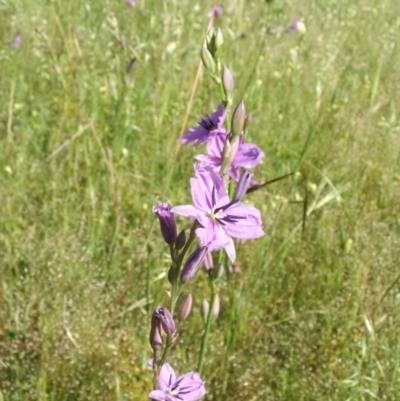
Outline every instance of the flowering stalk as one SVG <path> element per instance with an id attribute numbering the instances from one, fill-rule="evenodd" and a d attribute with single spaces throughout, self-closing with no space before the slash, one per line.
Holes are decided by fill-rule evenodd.
<path id="1" fill-rule="evenodd" d="M 159 220 L 162 235 L 169 248 L 172 263 L 167 276 L 171 286 L 169 311 L 164 307 L 157 307 L 153 313 L 150 334 L 150 344 L 153 350 L 153 358 L 151 364 L 154 374 L 154 389 L 149 395 L 152 399 L 170 401 L 197 401 L 205 395 L 204 383 L 199 376 L 203 369 L 212 323 L 218 316 L 220 299 L 216 282 L 223 273 L 224 267 L 236 260 L 235 239 L 244 240 L 261 238 L 264 234 L 260 212 L 253 206 L 242 202 L 252 182 L 252 169 L 260 162 L 264 154 L 257 146 L 250 143 L 244 143 L 248 120 L 243 101 L 239 103 L 232 114 L 230 128 L 226 127 L 226 117 L 232 104 L 233 76 L 227 67 L 220 68 L 219 49 L 223 42 L 222 31 L 210 29 L 201 51 L 201 57 L 204 65 L 219 88 L 221 103 L 215 112 L 202 118 L 197 127 L 190 129 L 181 139 L 182 144 L 194 143 L 195 147 L 207 143 L 207 153 L 195 156 L 194 176 L 190 181 L 190 185 L 193 204 L 183 205 L 173 207 L 167 203 L 156 205 L 153 210 Z M 203 315 L 204 329 L 199 352 L 197 373 L 191 372 L 178 378 L 170 365 L 166 362 L 169 354 L 177 339 L 179 325 L 175 325 L 173 317 L 183 287 L 195 277 L 202 263 L 208 272 L 208 280 L 211 292 L 210 302 L 204 301 Z M 175 215 L 183 216 L 193 220 L 187 240 L 184 231 L 178 232 L 175 221 Z M 190 295 L 183 301 L 177 314 L 180 322 L 186 319 L 192 307 L 192 295 Z M 234 317 L 234 290 L 228 272 L 227 276 L 231 311 L 230 318 Z M 218 263 L 214 268 L 211 252 L 219 252 Z M 193 252 L 186 257 L 196 238 L 199 243 Z M 238 181 L 234 195 L 232 181 Z"/>

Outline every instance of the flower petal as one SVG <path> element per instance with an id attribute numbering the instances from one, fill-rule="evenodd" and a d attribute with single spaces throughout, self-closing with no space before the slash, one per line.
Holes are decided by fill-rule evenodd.
<path id="1" fill-rule="evenodd" d="M 208 141 L 209 137 L 209 131 L 201 126 L 199 126 L 195 128 L 191 128 L 181 139 L 181 143 L 184 144 L 188 144 L 192 142 L 197 142 L 193 145 L 196 147 L 202 144 L 203 143 Z"/>
<path id="2" fill-rule="evenodd" d="M 159 374 L 158 383 L 159 389 L 165 392 L 169 390 L 171 387 L 176 381 L 176 375 L 174 371 L 171 366 L 167 363 L 164 363 L 161 369 Z"/>
<path id="3" fill-rule="evenodd" d="M 196 170 L 196 178 L 190 179 L 191 191 L 193 202 L 196 208 L 204 212 L 209 213 L 212 207 L 211 196 L 212 189 L 210 181 L 205 179 L 206 178 L 199 174 L 198 175 Z"/>
<path id="4" fill-rule="evenodd" d="M 188 217 L 195 220 L 199 218 L 202 214 L 202 212 L 198 210 L 198 209 L 191 205 L 180 205 L 182 206 L 177 206 L 172 208 L 171 211 L 172 213 L 187 217 Z"/>
<path id="5" fill-rule="evenodd" d="M 233 240 L 231 237 L 229 242 L 224 248 L 228 256 L 232 263 L 233 262 L 236 260 L 236 252 Z"/>
<path id="6" fill-rule="evenodd" d="M 233 163 L 234 167 L 242 167 L 248 169 L 255 167 L 259 164 L 264 155 L 261 149 L 255 145 L 250 143 L 246 143 L 241 145 L 240 146 L 238 152 Z"/>
<path id="7" fill-rule="evenodd" d="M 154 390 L 149 393 L 149 398 L 156 400 L 167 400 L 167 395 L 164 391 L 158 390 Z"/>
<path id="8" fill-rule="evenodd" d="M 215 127 L 220 128 L 221 128 L 222 124 L 223 124 L 227 114 L 228 109 L 223 107 L 221 104 L 219 105 L 218 106 L 216 112 L 215 112 L 209 116 L 210 119 L 213 123 Z"/>
<path id="9" fill-rule="evenodd" d="M 177 389 L 178 391 L 177 398 L 187 401 L 196 401 L 203 397 L 206 393 L 204 383 L 200 378 L 200 376 L 196 373 L 191 372 L 184 375 L 178 378 L 177 383 Z"/>

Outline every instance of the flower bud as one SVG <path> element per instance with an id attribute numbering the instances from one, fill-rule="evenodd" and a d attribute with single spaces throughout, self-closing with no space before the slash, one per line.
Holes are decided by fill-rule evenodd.
<path id="1" fill-rule="evenodd" d="M 173 244 L 177 238 L 177 229 L 173 213 L 170 211 L 172 206 L 168 203 L 161 203 L 153 207 L 153 213 L 155 213 L 159 220 L 160 224 L 160 228 L 165 241 L 169 244 Z"/>
<path id="2" fill-rule="evenodd" d="M 233 90 L 234 86 L 234 82 L 232 74 L 230 70 L 225 66 L 223 66 L 222 74 L 221 78 L 225 94 L 227 95 L 231 93 Z"/>
<path id="3" fill-rule="evenodd" d="M 216 320 L 218 318 L 220 309 L 220 299 L 218 294 L 215 294 L 214 304 L 213 307 L 212 314 L 212 318 Z"/>
<path id="4" fill-rule="evenodd" d="M 202 302 L 201 308 L 200 313 L 201 311 L 201 315 L 204 322 L 205 324 L 207 321 L 207 320 L 209 312 L 209 304 L 207 300 L 205 298 Z"/>
<path id="5" fill-rule="evenodd" d="M 151 327 L 149 339 L 151 347 L 153 350 L 157 350 L 161 348 L 163 344 L 163 341 L 161 333 L 161 324 L 155 313 L 153 313 L 151 321 Z"/>
<path id="6" fill-rule="evenodd" d="M 207 271 L 211 270 L 213 267 L 213 259 L 211 254 L 212 253 L 208 251 L 205 256 L 204 259 L 204 266 Z"/>
<path id="7" fill-rule="evenodd" d="M 172 284 L 176 281 L 177 275 L 177 270 L 174 265 L 171 265 L 171 266 L 168 272 L 168 281 Z"/>
<path id="8" fill-rule="evenodd" d="M 237 137 L 242 131 L 243 130 L 246 118 L 246 114 L 245 107 L 243 100 L 236 106 L 236 107 L 233 113 L 231 123 L 231 130 L 233 138 Z"/>
<path id="9" fill-rule="evenodd" d="M 235 200 L 241 201 L 244 197 L 250 184 L 253 175 L 249 170 L 245 170 L 242 174 L 237 185 L 234 197 L 234 201 Z"/>
<path id="10" fill-rule="evenodd" d="M 186 237 L 185 232 L 183 229 L 179 234 L 176 241 L 175 245 L 175 249 L 179 251 L 180 250 L 183 248 L 186 242 Z"/>
<path id="11" fill-rule="evenodd" d="M 151 328 L 151 329 L 149 338 L 151 347 L 153 350 L 157 350 L 161 348 L 163 344 L 163 340 L 161 334 L 161 330 L 159 326 L 155 326 Z"/>
<path id="12" fill-rule="evenodd" d="M 241 133 L 237 138 L 233 140 L 233 144 L 232 142 L 231 145 L 230 151 L 228 157 L 228 165 L 231 166 L 234 162 L 238 153 L 240 145 L 242 144 L 243 140 L 243 134 Z"/>
<path id="13" fill-rule="evenodd" d="M 168 310 L 166 308 L 162 307 L 157 307 L 153 313 L 154 319 L 158 319 L 165 333 L 169 335 L 173 334 L 176 330 L 175 322 L 174 321 L 172 316 Z"/>
<path id="14" fill-rule="evenodd" d="M 181 322 L 182 321 L 186 320 L 191 311 L 192 308 L 193 298 L 191 293 L 189 293 L 183 300 L 179 308 L 178 313 L 178 318 Z"/>
<path id="15" fill-rule="evenodd" d="M 191 280 L 195 275 L 199 267 L 203 261 L 208 248 L 203 246 L 199 246 L 189 257 L 186 262 L 182 270 L 181 275 L 180 277 L 182 282 L 187 282 Z"/>
<path id="16" fill-rule="evenodd" d="M 212 26 L 208 29 L 206 37 L 206 45 L 209 50 L 212 45 L 212 43 L 214 40 L 215 35 L 215 31 L 213 27 Z"/>
<path id="17" fill-rule="evenodd" d="M 215 48 L 218 52 L 218 50 L 223 44 L 223 36 L 222 32 L 220 28 L 218 28 L 214 36 Z"/>
<path id="18" fill-rule="evenodd" d="M 203 63 L 205 67 L 210 73 L 214 74 L 216 66 L 215 67 L 215 62 L 212 55 L 206 46 L 202 46 L 201 53 L 201 58 Z"/>

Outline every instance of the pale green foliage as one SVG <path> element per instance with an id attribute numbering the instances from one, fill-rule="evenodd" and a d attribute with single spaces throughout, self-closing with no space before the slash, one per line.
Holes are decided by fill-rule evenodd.
<path id="1" fill-rule="evenodd" d="M 146 400 L 152 379 L 145 362 L 151 355 L 148 339 L 150 314 L 156 303 L 165 300 L 168 254 L 150 206 L 163 199 L 175 204 L 188 203 L 193 151 L 183 147 L 174 166 L 172 156 L 196 71 L 207 24 L 206 2 L 183 0 L 137 0 L 138 7 L 132 10 L 123 0 L 94 2 L 64 1 L 11 2 L 0 1 L 0 133 L 0 185 L 2 205 L 0 215 L 1 301 L 0 328 L 0 400 Z M 216 22 L 225 35 L 221 57 L 235 78 L 234 104 L 244 97 L 247 111 L 252 113 L 248 137 L 265 151 L 265 160 L 255 174 L 261 182 L 294 170 L 300 173 L 248 197 L 264 212 L 266 238 L 244 244 L 239 253 L 240 271 L 229 285 L 221 278 L 221 310 L 212 332 L 204 373 L 209 391 L 206 400 L 397 400 L 400 393 L 399 291 L 400 225 L 399 21 L 400 2 L 387 0 L 266 1 L 221 1 L 224 13 Z M 202 297 L 208 296 L 205 277 L 198 278 L 194 310 L 184 326 L 170 362 L 179 373 L 195 369 L 202 325 L 199 311 Z M 204 73 L 196 95 L 189 126 L 217 106 L 219 96 L 210 78 Z M 296 17 L 305 17 L 305 35 L 266 35 L 267 26 L 286 27 Z M 23 40 L 19 51 L 3 43 L 11 39 L 20 26 Z M 125 72 L 131 57 L 138 59 L 132 72 Z M 306 230 L 301 224 L 307 192 Z M 120 44 L 123 35 L 127 48 Z"/>

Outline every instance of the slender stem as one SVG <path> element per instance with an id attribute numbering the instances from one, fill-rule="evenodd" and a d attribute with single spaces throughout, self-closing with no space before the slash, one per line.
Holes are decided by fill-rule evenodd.
<path id="1" fill-rule="evenodd" d="M 199 360 L 198 363 L 197 372 L 201 375 L 204 363 L 204 360 L 206 352 L 207 344 L 213 318 L 212 316 L 216 297 L 217 295 L 217 288 L 214 281 L 210 277 L 209 281 L 211 289 L 211 297 L 207 319 L 204 333 L 203 334 L 200 350 Z"/>
<path id="2" fill-rule="evenodd" d="M 179 281 L 180 277 L 180 272 L 183 261 L 186 254 L 196 236 L 195 235 L 195 230 L 197 227 L 197 222 L 195 221 L 191 228 L 189 237 L 184 247 L 175 261 L 173 259 L 173 266 L 175 270 L 174 275 L 174 279 L 172 283 L 171 292 L 171 297 L 170 312 L 173 317 L 177 301 L 181 292 L 181 286 Z M 177 337 L 175 333 L 167 336 L 167 341 L 161 358 L 157 364 L 157 370 L 161 367 L 165 361 L 172 347 L 175 343 L 175 340 Z M 171 253 L 172 256 L 172 250 Z"/>

